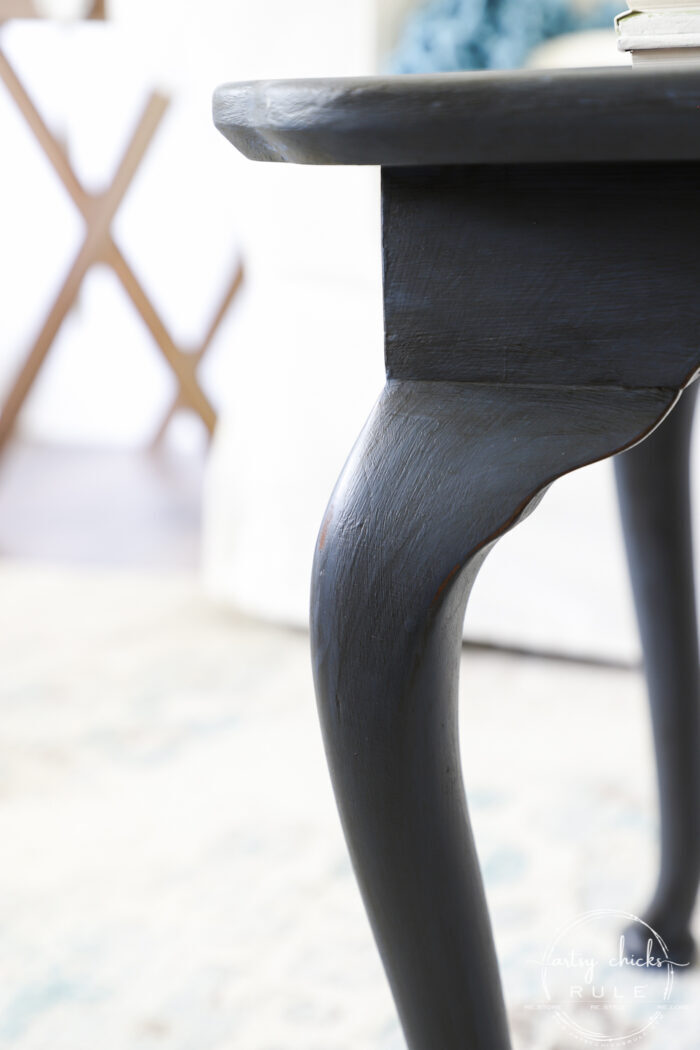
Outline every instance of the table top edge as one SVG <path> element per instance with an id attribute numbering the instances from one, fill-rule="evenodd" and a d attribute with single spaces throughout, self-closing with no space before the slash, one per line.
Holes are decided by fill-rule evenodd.
<path id="1" fill-rule="evenodd" d="M 213 114 L 216 127 L 249 159 L 308 164 L 407 165 L 595 161 L 700 160 L 700 65 L 689 63 L 638 69 L 629 67 L 483 72 L 244 81 L 222 84 L 214 93 Z"/>

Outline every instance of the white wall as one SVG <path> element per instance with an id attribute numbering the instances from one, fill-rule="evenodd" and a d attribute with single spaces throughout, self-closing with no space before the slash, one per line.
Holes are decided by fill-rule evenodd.
<path id="1" fill-rule="evenodd" d="M 256 178 L 211 126 L 210 94 L 218 82 L 236 78 L 371 71 L 375 66 L 376 36 L 374 6 L 367 0 L 358 0 L 348 20 L 341 0 L 306 0 L 302 10 L 281 0 L 257 4 L 236 0 L 198 0 L 197 5 L 176 0 L 112 0 L 113 24 L 9 23 L 2 31 L 2 45 L 53 130 L 66 142 L 77 173 L 91 190 L 107 186 L 149 90 L 154 84 L 174 93 L 176 97 L 114 224 L 115 235 L 177 341 L 194 346 L 205 330 L 246 234 L 247 196 Z M 21 428 L 35 438 L 72 442 L 136 444 L 148 439 L 175 391 L 174 381 L 113 275 L 99 267 L 88 275 L 77 307 L 64 324 L 21 420 Z M 3 290 L 0 341 L 0 395 L 6 392 L 80 243 L 84 223 L 43 156 L 6 91 L 0 83 L 0 125 L 3 143 L 3 193 L 0 197 L 0 280 Z M 204 383 L 219 405 L 236 373 L 229 325 L 224 326 L 204 365 Z"/>

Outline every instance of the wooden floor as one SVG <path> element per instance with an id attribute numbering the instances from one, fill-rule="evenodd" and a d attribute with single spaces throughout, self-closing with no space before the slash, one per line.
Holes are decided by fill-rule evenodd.
<path id="1" fill-rule="evenodd" d="M 0 458 L 0 556 L 54 562 L 154 568 L 196 568 L 199 558 L 203 454 L 186 456 L 168 451 L 122 451 L 46 446 L 14 441 Z"/>

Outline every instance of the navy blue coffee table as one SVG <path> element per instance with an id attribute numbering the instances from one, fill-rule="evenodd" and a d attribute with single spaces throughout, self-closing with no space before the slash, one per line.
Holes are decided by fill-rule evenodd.
<path id="1" fill-rule="evenodd" d="M 313 574 L 311 628 L 317 698 L 333 783 L 352 860 L 411 1050 L 508 1050 L 510 1043 L 491 929 L 464 793 L 457 739 L 457 693 L 463 619 L 470 589 L 481 564 L 497 539 L 531 512 L 550 483 L 584 464 L 614 455 L 644 650 L 658 756 L 662 857 L 657 889 L 645 915 L 678 963 L 694 955 L 690 927 L 700 874 L 700 686 L 688 491 L 688 449 L 695 390 L 684 392 L 700 367 L 700 69 L 678 66 L 644 70 L 617 69 L 226 84 L 214 95 L 215 124 L 252 160 L 381 165 L 386 362 L 387 384 L 341 475 L 320 529 Z"/>

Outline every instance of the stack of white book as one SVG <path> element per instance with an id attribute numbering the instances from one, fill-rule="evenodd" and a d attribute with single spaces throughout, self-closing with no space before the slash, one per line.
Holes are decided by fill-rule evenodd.
<path id="1" fill-rule="evenodd" d="M 628 0 L 630 10 L 619 15 L 616 20 L 619 50 L 632 53 L 632 59 L 635 64 L 661 60 L 687 61 L 700 59 L 700 4 L 693 6 L 691 0 Z"/>

